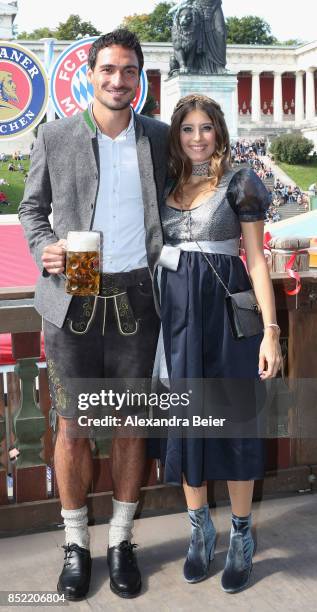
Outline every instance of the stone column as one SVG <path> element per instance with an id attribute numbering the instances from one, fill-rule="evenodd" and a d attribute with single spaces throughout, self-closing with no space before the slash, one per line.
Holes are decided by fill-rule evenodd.
<path id="1" fill-rule="evenodd" d="M 55 38 L 43 38 L 39 41 L 43 42 L 44 48 L 44 65 L 48 76 L 49 82 L 51 77 L 51 71 L 54 61 L 54 47 L 56 40 Z M 54 121 L 55 119 L 55 107 L 50 97 L 46 113 L 47 117 L 47 122 Z"/>
<path id="2" fill-rule="evenodd" d="M 235 115 L 235 119 L 237 128 L 238 130 L 239 114 L 239 109 L 238 90 L 238 78 L 237 80 L 235 92 L 233 104 L 233 112 Z"/>
<path id="3" fill-rule="evenodd" d="M 314 69 L 311 68 L 306 71 L 306 120 L 310 120 L 314 119 L 315 115 L 315 100 L 314 77 Z"/>
<path id="4" fill-rule="evenodd" d="M 274 96 L 273 94 L 274 102 L 274 122 L 280 123 L 283 119 L 283 108 L 282 103 L 283 105 L 282 96 L 282 72 L 274 72 Z"/>
<path id="5" fill-rule="evenodd" d="M 169 108 L 168 102 L 165 91 L 166 85 L 165 81 L 167 80 L 168 76 L 168 71 L 166 70 L 162 70 L 161 68 L 161 94 L 160 115 L 160 119 L 169 123 L 172 109 Z"/>
<path id="6" fill-rule="evenodd" d="M 303 73 L 304 72 L 300 71 L 296 73 L 295 98 L 295 122 L 298 123 L 302 122 L 304 119 L 304 101 L 303 78 Z"/>
<path id="7" fill-rule="evenodd" d="M 260 122 L 261 118 L 260 92 L 260 72 L 253 72 L 252 75 L 252 103 L 251 101 L 252 107 L 252 122 Z"/>

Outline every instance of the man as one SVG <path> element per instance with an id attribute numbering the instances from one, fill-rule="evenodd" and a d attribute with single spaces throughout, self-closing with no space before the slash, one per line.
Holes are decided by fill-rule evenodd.
<path id="1" fill-rule="evenodd" d="M 84 113 L 47 124 L 40 128 L 32 156 L 32 163 L 19 215 L 33 254 L 42 272 L 36 289 L 35 306 L 44 318 L 45 345 L 52 401 L 53 415 L 58 414 L 58 430 L 55 451 L 55 466 L 65 526 L 65 562 L 58 584 L 58 591 L 74 601 L 88 593 L 91 564 L 87 518 L 86 497 L 92 477 L 92 462 L 89 439 L 71 439 L 67 434 L 67 424 L 74 415 L 74 406 L 68 405 L 65 389 L 67 378 L 150 378 L 154 360 L 159 324 L 154 307 L 151 274 L 159 257 L 162 245 L 159 205 L 165 181 L 167 125 L 135 114 L 129 106 L 136 93 L 143 64 L 142 50 L 136 36 L 123 28 L 96 39 L 89 52 L 87 76 L 94 89 L 93 104 Z M 143 477 L 145 458 L 145 440 L 118 436 L 112 443 L 113 515 L 110 523 L 108 557 L 111 589 L 121 597 L 133 597 L 140 592 L 141 580 L 131 542 L 133 521 Z M 79 298 L 65 295 L 65 240 L 68 230 L 90 230 L 100 231 L 103 238 L 103 271 L 100 297 Z M 52 207 L 54 218 L 53 229 L 48 220 Z"/>

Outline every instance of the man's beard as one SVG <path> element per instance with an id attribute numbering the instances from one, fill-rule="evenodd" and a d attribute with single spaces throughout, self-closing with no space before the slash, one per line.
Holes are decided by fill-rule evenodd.
<path id="1" fill-rule="evenodd" d="M 128 100 L 125 102 L 123 102 L 119 105 L 111 105 L 113 104 L 106 102 L 108 103 L 103 102 L 103 106 L 104 106 L 108 109 L 114 111 L 119 111 L 124 110 L 124 109 L 129 107 L 132 101 L 133 100 Z"/>
<path id="2" fill-rule="evenodd" d="M 121 111 L 129 107 L 131 104 L 136 94 L 137 93 L 132 91 L 131 93 L 130 91 L 130 96 L 121 101 L 116 101 L 112 100 L 111 96 L 104 96 L 106 97 L 101 96 L 97 98 L 102 105 L 106 108 L 112 111 Z"/>

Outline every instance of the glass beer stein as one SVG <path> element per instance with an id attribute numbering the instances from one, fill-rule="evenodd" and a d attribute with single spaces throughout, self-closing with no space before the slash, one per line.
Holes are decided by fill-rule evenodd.
<path id="1" fill-rule="evenodd" d="M 87 231 L 69 231 L 67 238 L 66 267 L 66 293 L 79 296 L 99 295 L 100 273 L 100 236 L 99 232 Z"/>

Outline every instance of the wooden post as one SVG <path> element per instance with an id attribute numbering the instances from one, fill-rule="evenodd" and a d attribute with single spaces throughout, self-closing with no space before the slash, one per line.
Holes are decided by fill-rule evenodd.
<path id="1" fill-rule="evenodd" d="M 34 392 L 35 386 L 35 379 L 38 374 L 38 370 L 36 364 L 36 360 L 32 358 L 28 358 L 19 361 L 15 368 L 15 372 L 19 377 L 21 381 L 21 395 L 20 406 L 18 412 L 14 418 L 14 428 L 16 436 L 16 444 L 20 451 L 20 456 L 18 459 L 18 467 L 29 467 L 44 464 L 44 460 L 39 456 L 43 449 L 41 438 L 45 432 L 45 417 L 41 413 L 39 405 L 35 400 L 35 396 Z"/>
<path id="2" fill-rule="evenodd" d="M 317 361 L 316 357 L 317 337 L 317 309 L 312 308 L 309 313 L 301 310 L 294 310 L 289 313 L 290 336 L 289 347 L 290 362 L 289 367 L 289 375 L 293 382 L 295 402 L 295 411 L 293 425 L 294 429 L 293 433 L 297 438 L 294 442 L 294 459 L 296 465 L 311 465 L 317 463 L 317 437 L 314 432 L 316 432 L 317 394 Z"/>
<path id="3" fill-rule="evenodd" d="M 5 411 L 4 392 L 3 375 L 0 371 L 0 505 L 7 504 L 8 502 L 6 482 L 6 460 L 5 456 L 6 450 L 6 442 L 5 435 L 6 437 L 5 420 Z"/>
<path id="4" fill-rule="evenodd" d="M 5 413 L 4 394 L 3 375 L 0 371 L 0 470 L 1 470 L 5 467 L 3 463 L 4 446 L 5 440 Z"/>

